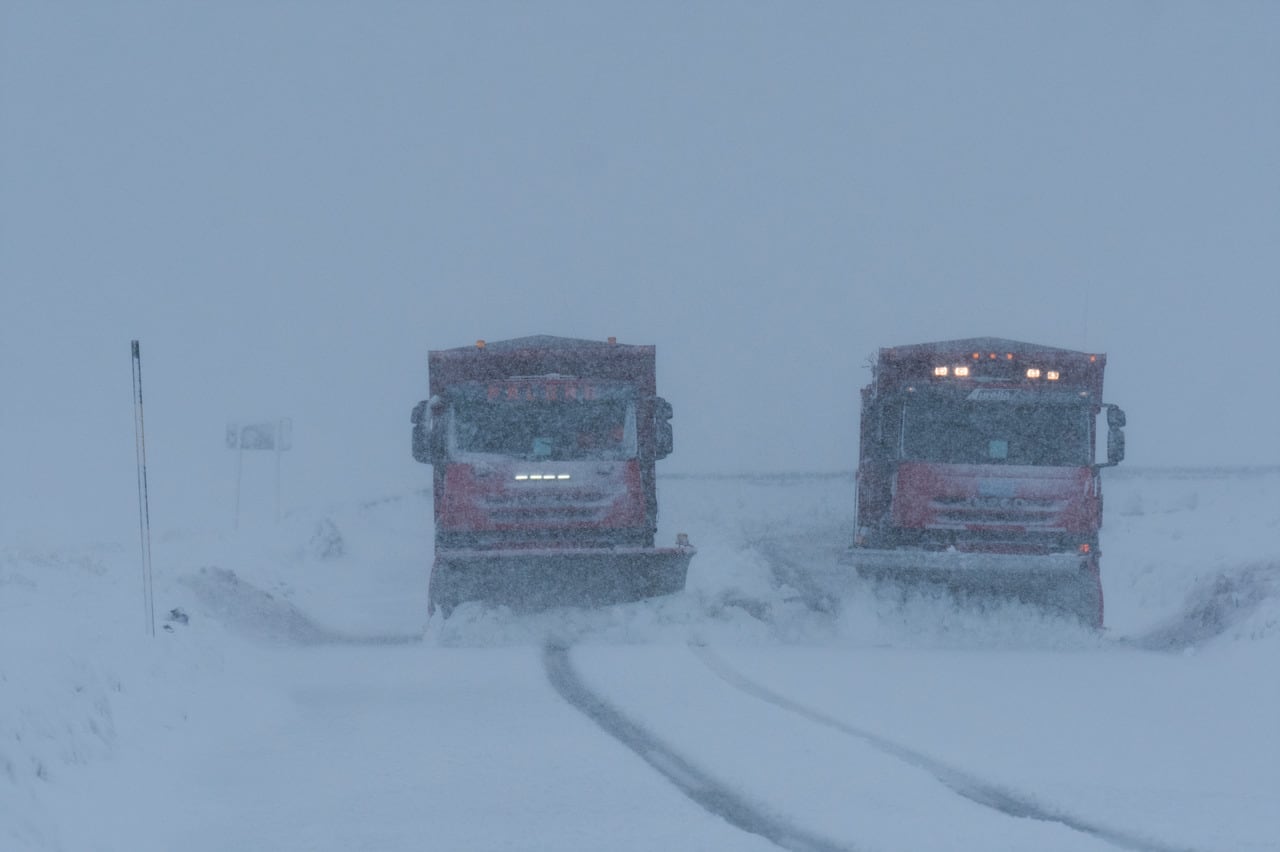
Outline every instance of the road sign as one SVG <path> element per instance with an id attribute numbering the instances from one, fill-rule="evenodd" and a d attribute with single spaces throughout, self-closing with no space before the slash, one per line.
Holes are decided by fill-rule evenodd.
<path id="1" fill-rule="evenodd" d="M 228 422 L 226 429 L 225 440 L 228 449 L 237 450 L 237 465 L 235 515 L 235 526 L 239 525 L 243 456 L 245 451 L 273 451 L 275 456 L 275 516 L 278 523 L 280 516 L 280 454 L 292 447 L 292 418 L 282 418 L 274 421 L 260 421 L 249 423 Z"/>
<path id="2" fill-rule="evenodd" d="M 226 431 L 226 444 L 229 449 L 286 451 L 291 449 L 292 437 L 292 422 L 290 418 L 283 418 L 276 421 L 263 421 L 245 424 L 235 423 L 228 423 Z"/>

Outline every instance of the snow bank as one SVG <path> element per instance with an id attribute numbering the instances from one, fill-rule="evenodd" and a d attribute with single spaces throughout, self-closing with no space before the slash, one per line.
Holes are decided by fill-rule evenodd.
<path id="1" fill-rule="evenodd" d="M 117 737 L 112 698 L 122 688 L 109 655 L 98 645 L 95 626 L 83 619 L 93 596 L 85 590 L 107 586 L 105 564 L 99 557 L 87 552 L 43 553 L 7 551 L 0 554 L 0 846 L 7 848 L 57 848 L 58 832 L 47 806 L 68 776 L 87 764 L 109 758 L 116 748 Z"/>
<path id="2" fill-rule="evenodd" d="M 257 646 L 419 643 L 442 648 L 539 645 L 549 637 L 590 644 L 710 643 L 719 646 L 783 645 L 870 648 L 1059 648 L 1092 653 L 1116 643 L 1163 651 L 1217 654 L 1240 662 L 1241 673 L 1275 665 L 1280 645 L 1280 470 L 1127 471 L 1106 472 L 1106 522 L 1102 539 L 1108 630 L 1101 636 L 1013 604 L 965 609 L 946 599 L 882 600 L 857 591 L 824 609 L 788 581 L 787 570 L 834 561 L 850 534 L 854 487 L 849 476 L 661 479 L 660 543 L 687 532 L 698 547 L 684 595 L 593 610 L 564 609 L 517 617 L 499 607 L 464 603 L 448 621 L 426 620 L 425 603 L 432 534 L 429 493 L 409 493 L 358 503 L 293 511 L 278 523 L 246 523 L 241 530 L 166 529 L 154 541 L 157 637 L 146 638 L 136 544 L 100 544 L 12 547 L 0 553 L 0 847 L 17 850 L 71 848 L 67 827 L 92 810 L 92 783 L 107 783 L 203 715 L 241 712 L 224 697 L 244 688 Z"/>

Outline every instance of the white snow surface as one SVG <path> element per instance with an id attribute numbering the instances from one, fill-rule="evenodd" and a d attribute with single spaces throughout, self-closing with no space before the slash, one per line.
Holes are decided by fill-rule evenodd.
<path id="1" fill-rule="evenodd" d="M 526 615 L 465 603 L 446 621 L 426 618 L 425 595 L 432 540 L 430 492 L 288 511 L 279 523 L 250 516 L 237 529 L 157 526 L 152 548 L 157 634 L 146 636 L 137 530 L 113 542 L 19 540 L 0 549 L 0 849 L 143 852 L 247 850 L 752 850 L 808 848 L 800 833 L 849 850 L 1280 850 L 1280 470 L 1127 470 L 1107 470 L 1103 570 L 1108 626 L 1101 635 L 1011 603 L 975 608 L 936 598 L 887 600 L 852 582 L 835 605 L 813 609 L 799 589 L 778 582 L 775 568 L 829 568 L 851 532 L 854 490 L 849 475 L 661 478 L 662 544 L 687 531 L 699 549 L 683 595 L 593 610 L 561 609 Z M 585 686 L 657 743 L 644 759 L 558 695 L 543 665 L 547 643 L 562 647 Z M 780 840 L 745 831 L 690 798 L 655 766 L 689 774 L 662 754 L 673 754 L 762 815 L 798 832 Z M 1036 808 L 1036 816 L 1011 815 L 956 791 L 966 783 Z"/>

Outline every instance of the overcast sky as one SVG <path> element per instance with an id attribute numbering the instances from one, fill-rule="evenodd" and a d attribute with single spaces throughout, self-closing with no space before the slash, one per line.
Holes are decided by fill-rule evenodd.
<path id="1" fill-rule="evenodd" d="M 129 340 L 142 340 L 153 522 L 196 523 L 195 506 L 230 511 L 236 457 L 222 445 L 226 421 L 292 416 L 296 446 L 283 460 L 286 504 L 364 498 L 426 485 L 430 471 L 410 459 L 408 411 L 426 393 L 426 351 L 533 333 L 656 344 L 660 392 L 675 405 L 676 450 L 664 471 L 851 470 L 856 462 L 857 391 L 878 346 L 989 334 L 1108 353 L 1107 397 L 1129 411 L 1129 464 L 1280 464 L 1280 388 L 1275 327 L 1280 308 L 1280 4 L 1265 2 L 883 3 L 0 2 L 0 371 L 3 478 L 0 530 L 119 528 L 136 515 Z M 253 457 L 245 470 L 259 489 L 266 458 Z"/>

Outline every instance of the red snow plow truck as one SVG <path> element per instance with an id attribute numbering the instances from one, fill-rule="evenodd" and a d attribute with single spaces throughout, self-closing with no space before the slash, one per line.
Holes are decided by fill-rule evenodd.
<path id="1" fill-rule="evenodd" d="M 439 609 L 445 617 L 462 601 L 483 600 L 525 609 L 568 604 L 601 605 L 669 594 L 683 590 L 693 549 L 682 533 L 673 548 L 654 547 L 657 513 L 655 462 L 672 452 L 671 405 L 656 395 L 655 348 L 541 335 L 429 352 L 429 397 L 412 409 L 412 454 L 417 461 L 433 465 L 435 556 L 429 587 L 429 613 Z"/>
<path id="2" fill-rule="evenodd" d="M 1124 456 L 1124 411 L 1102 401 L 1105 356 L 997 338 L 974 338 L 879 349 L 870 383 L 862 391 L 856 527 L 852 546 L 841 559 L 862 577 L 908 585 L 931 582 L 965 594 L 1010 596 L 1077 617 L 1092 626 L 1102 626 L 1103 604 L 1099 567 L 1099 532 L 1102 522 L 1101 468 L 1118 464 Z M 1095 462 L 1098 417 L 1105 409 L 1108 428 L 1106 462 Z"/>

